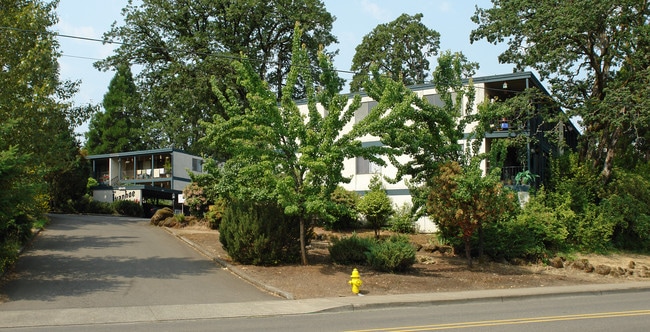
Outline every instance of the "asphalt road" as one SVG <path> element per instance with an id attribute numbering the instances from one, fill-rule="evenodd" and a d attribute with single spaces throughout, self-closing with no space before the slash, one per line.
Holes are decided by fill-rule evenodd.
<path id="1" fill-rule="evenodd" d="M 540 297 L 521 299 L 515 298 L 504 301 L 476 301 L 443 305 L 393 306 L 384 308 L 353 311 L 258 317 L 235 317 L 216 319 L 186 319 L 82 325 L 48 326 L 19 328 L 15 331 L 46 331 L 50 332 L 63 331 L 69 332 L 82 331 L 159 331 L 266 331 L 348 331 L 352 332 L 387 331 L 539 331 L 647 331 L 650 308 L 648 300 L 649 291 L 634 293 Z"/>
<path id="2" fill-rule="evenodd" d="M 0 287 L 0 311 L 11 310 L 34 310 L 49 309 L 198 304 L 282 300 L 262 291 L 225 270 L 160 228 L 150 226 L 147 219 L 103 216 L 52 215 L 50 225 L 36 237 L 32 244 L 22 255 L 4 283 Z"/>

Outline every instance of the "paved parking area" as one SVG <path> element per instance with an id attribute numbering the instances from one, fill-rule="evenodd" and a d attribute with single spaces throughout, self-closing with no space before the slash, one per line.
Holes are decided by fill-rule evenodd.
<path id="1" fill-rule="evenodd" d="M 50 225 L 36 237 L 31 246 L 27 248 L 0 289 L 3 301 L 0 305 L 0 310 L 25 310 L 166 305 L 204 304 L 283 300 L 257 288 L 229 272 L 163 230 L 149 225 L 148 219 L 104 216 L 52 215 Z"/>

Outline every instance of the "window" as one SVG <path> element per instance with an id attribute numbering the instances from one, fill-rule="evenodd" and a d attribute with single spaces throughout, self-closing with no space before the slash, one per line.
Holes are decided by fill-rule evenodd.
<path id="1" fill-rule="evenodd" d="M 202 172 L 202 160 L 197 158 L 193 158 L 192 161 L 192 171 L 197 172 Z"/>
<path id="2" fill-rule="evenodd" d="M 444 107 L 446 103 L 442 100 L 440 95 L 438 94 L 429 94 L 431 95 L 426 95 L 424 96 L 430 104 L 440 107 Z M 452 100 L 455 104 L 456 103 L 457 93 L 453 92 L 451 95 Z"/>
<path id="3" fill-rule="evenodd" d="M 381 173 L 382 169 L 381 166 L 362 157 L 357 157 L 356 160 L 356 174 L 370 174 Z"/>

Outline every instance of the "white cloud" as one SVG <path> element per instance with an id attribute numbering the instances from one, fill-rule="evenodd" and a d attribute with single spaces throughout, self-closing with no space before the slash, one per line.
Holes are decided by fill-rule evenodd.
<path id="1" fill-rule="evenodd" d="M 368 0 L 363 0 L 361 4 L 364 12 L 368 13 L 369 14 L 374 18 L 377 20 L 383 21 L 389 18 L 389 12 L 381 7 L 377 4 Z"/>

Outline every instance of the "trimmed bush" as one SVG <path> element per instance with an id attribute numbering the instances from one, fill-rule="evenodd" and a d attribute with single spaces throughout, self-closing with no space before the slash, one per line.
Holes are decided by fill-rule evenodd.
<path id="1" fill-rule="evenodd" d="M 170 218 L 173 218 L 174 214 L 174 213 L 171 208 L 167 207 L 164 207 L 164 208 L 157 210 L 151 218 L 150 223 L 151 225 L 160 226 L 165 226 L 162 224 L 166 219 Z"/>
<path id="2" fill-rule="evenodd" d="M 350 237 L 340 239 L 336 238 L 332 238 L 332 244 L 329 248 L 329 251 L 332 261 L 338 264 L 348 265 L 355 264 L 366 264 L 367 260 L 367 254 L 376 241 L 371 238 L 364 238 L 360 237 L 356 234 L 354 234 Z"/>
<path id="3" fill-rule="evenodd" d="M 273 202 L 256 203 L 236 201 L 230 203 L 225 210 L 220 226 L 220 241 L 232 259 L 243 264 L 264 265 L 277 265 L 283 263 L 294 263 L 300 261 L 300 235 L 299 218 L 285 215 L 283 209 Z"/>
<path id="4" fill-rule="evenodd" d="M 144 212 L 142 206 L 137 202 L 126 200 L 119 200 L 113 202 L 113 208 L 115 212 L 121 215 L 129 216 L 134 217 L 144 217 Z"/>
<path id="5" fill-rule="evenodd" d="M 375 270 L 389 272 L 402 272 L 411 268 L 416 260 L 416 251 L 414 246 L 409 242 L 408 237 L 396 235 L 385 241 L 378 242 L 370 248 L 370 250 L 367 255 L 369 265 Z"/>

